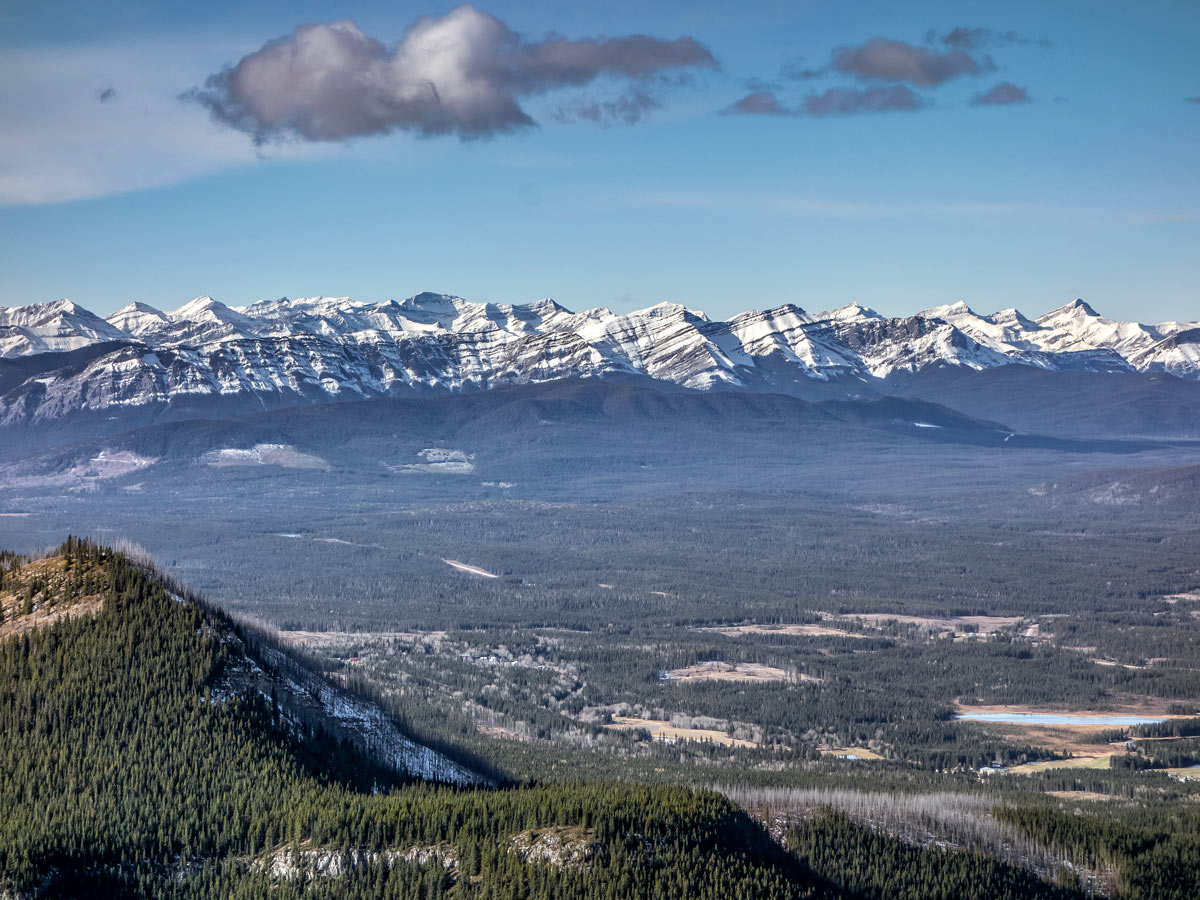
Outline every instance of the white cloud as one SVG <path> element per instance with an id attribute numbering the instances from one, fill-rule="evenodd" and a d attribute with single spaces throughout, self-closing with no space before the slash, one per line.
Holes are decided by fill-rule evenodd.
<path id="1" fill-rule="evenodd" d="M 291 35 L 274 39 L 211 77 L 188 95 L 209 109 L 217 120 L 252 135 L 259 143 L 283 137 L 318 142 L 405 131 L 424 136 L 454 134 L 465 140 L 519 131 L 536 125 L 521 104 L 526 99 L 564 88 L 585 86 L 604 79 L 632 82 L 633 87 L 614 100 L 577 99 L 561 110 L 559 119 L 631 123 L 662 104 L 646 88 L 664 75 L 717 67 L 711 52 L 692 38 L 663 39 L 642 34 L 573 40 L 554 34 L 542 41 L 529 41 L 493 15 L 463 4 L 441 17 L 420 17 L 393 48 L 364 33 L 350 20 L 299 26 Z"/>

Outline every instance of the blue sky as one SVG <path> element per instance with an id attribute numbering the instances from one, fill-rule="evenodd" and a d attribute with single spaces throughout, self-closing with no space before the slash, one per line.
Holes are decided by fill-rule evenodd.
<path id="1" fill-rule="evenodd" d="M 314 2 L 170 4 L 111 1 L 0 5 L 0 306 L 69 297 L 103 315 L 135 299 L 168 309 L 207 293 L 232 305 L 281 296 L 346 295 L 373 301 L 434 289 L 478 300 L 524 303 L 550 295 L 575 310 L 603 304 L 621 312 L 669 299 L 720 316 L 791 301 L 813 311 L 856 301 L 893 315 L 963 299 L 981 313 L 1013 305 L 1035 315 L 1080 296 L 1109 316 L 1147 321 L 1200 318 L 1200 120 L 1199 5 L 1195 3 L 891 2 L 631 3 L 481 3 L 467 20 L 519 38 L 483 107 L 468 95 L 459 111 L 440 60 L 424 56 L 414 75 L 388 67 L 409 27 L 424 15 L 436 25 L 464 19 L 451 3 Z M 376 94 L 431 83 L 441 106 L 380 107 L 353 82 L 332 108 L 327 97 L 296 96 L 293 82 L 205 80 L 244 59 L 274 65 L 270 40 L 288 52 L 298 27 L 349 18 L 371 71 L 392 73 Z M 563 37 L 571 68 L 547 68 L 554 34 Z M 291 118 L 269 118 L 280 91 L 287 93 Z M 973 105 L 999 84 L 1007 105 Z M 331 126 L 329 115 L 348 108 L 364 114 Z M 599 52 L 583 38 L 614 38 Z"/>

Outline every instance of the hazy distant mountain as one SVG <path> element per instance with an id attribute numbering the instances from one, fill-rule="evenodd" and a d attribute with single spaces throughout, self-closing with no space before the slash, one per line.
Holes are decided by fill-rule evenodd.
<path id="1" fill-rule="evenodd" d="M 807 396 L 835 384 L 838 396 L 878 393 L 880 380 L 932 370 L 975 372 L 1016 365 L 1050 372 L 1161 373 L 1200 380 L 1200 323 L 1135 324 L 1106 319 L 1080 300 L 1032 320 L 1013 308 L 982 316 L 961 303 L 929 309 L 910 317 L 888 318 L 857 304 L 813 315 L 794 305 L 748 312 L 717 322 L 700 312 L 669 302 L 624 315 L 602 308 L 575 313 L 550 300 L 515 306 L 469 302 L 449 295 L 423 293 L 401 302 L 363 303 L 346 298 L 281 299 L 234 309 L 205 296 L 167 313 L 136 302 L 103 319 L 66 300 L 0 310 L 0 423 L 49 422 L 74 414 L 168 406 L 198 410 L 229 403 L 239 408 L 274 408 L 307 402 L 480 389 L 569 378 L 649 377 L 686 388 L 770 390 Z"/>

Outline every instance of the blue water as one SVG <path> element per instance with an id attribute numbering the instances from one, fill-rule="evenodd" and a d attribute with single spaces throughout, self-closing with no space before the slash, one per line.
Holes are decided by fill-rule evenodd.
<path id="1" fill-rule="evenodd" d="M 959 720 L 1012 724 L 1057 725 L 1072 725 L 1083 724 L 1116 726 L 1120 727 L 1160 723 L 1166 720 L 1162 718 L 1117 715 L 1107 716 L 1025 713 L 968 713 L 954 717 Z"/>

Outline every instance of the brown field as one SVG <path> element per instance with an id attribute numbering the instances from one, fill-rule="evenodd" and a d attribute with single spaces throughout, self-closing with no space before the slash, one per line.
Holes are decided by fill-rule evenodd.
<path id="1" fill-rule="evenodd" d="M 722 731 L 692 728 L 682 728 L 673 726 L 666 722 L 614 715 L 612 722 L 604 727 L 614 730 L 629 730 L 641 728 L 646 729 L 654 740 L 667 742 L 680 741 L 703 741 L 738 747 L 751 747 L 758 746 L 752 741 L 732 738 Z"/>
<path id="2" fill-rule="evenodd" d="M 1200 601 L 1200 593 L 1179 593 L 1177 594 L 1167 595 L 1162 598 L 1165 603 L 1174 604 L 1180 601 Z"/>
<path id="3" fill-rule="evenodd" d="M 1102 801 L 1110 801 L 1120 799 L 1114 796 L 1085 790 L 1064 790 L 1060 791 L 1047 791 L 1046 794 L 1062 799 L 1067 800 Z"/>
<path id="4" fill-rule="evenodd" d="M 1070 759 L 1033 763 L 1015 767 L 1009 771 L 1020 773 L 1039 771 L 1046 768 L 1069 767 L 1105 768 L 1114 752 L 1121 752 L 1122 743 L 1106 745 L 1092 742 L 1089 736 L 1097 731 L 1114 730 L 1120 727 L 1100 721 L 1083 721 L 1066 724 L 975 723 L 1002 730 L 1001 737 L 1006 740 L 1040 747 L 1060 753 L 1073 755 Z M 1127 697 L 1112 710 L 1101 712 L 1073 710 L 1049 710 L 1030 707 L 997 705 L 967 706 L 961 703 L 956 703 L 956 712 L 997 713 L 1062 714 L 1100 719 L 1107 716 L 1128 715 L 1166 716 L 1163 711 L 1169 701 L 1152 698 Z"/>
<path id="5" fill-rule="evenodd" d="M 1023 617 L 982 616 L 938 617 L 917 616 L 886 613 L 846 613 L 842 618 L 850 618 L 875 627 L 891 621 L 915 626 L 922 630 L 933 632 L 958 631 L 967 626 L 973 626 L 978 634 L 989 634 L 1004 628 L 1009 628 L 1021 622 Z"/>
<path id="6" fill-rule="evenodd" d="M 703 662 L 698 664 L 666 672 L 668 679 L 684 682 L 711 681 L 765 682 L 770 681 L 819 681 L 820 679 L 779 668 L 756 663 L 745 663 Z"/>
<path id="7" fill-rule="evenodd" d="M 1195 780 L 1200 780 L 1200 768 L 1190 767 L 1184 768 L 1172 768 L 1161 770 L 1170 776 L 1177 779 L 1190 781 Z"/>
<path id="8" fill-rule="evenodd" d="M 1065 768 L 1108 769 L 1110 765 L 1110 760 L 1114 753 L 1110 751 L 1096 753 L 1093 746 L 1093 755 L 1088 756 L 1080 755 L 1065 759 L 1040 761 L 1016 766 L 1006 770 L 1014 774 L 1030 774 L 1051 769 Z"/>
<path id="9" fill-rule="evenodd" d="M 1109 752 L 1112 748 L 1107 745 L 1094 743 L 1089 740 L 1089 733 L 1113 726 L 1038 726 L 1012 725 L 1007 722 L 1004 726 L 1006 730 L 1002 737 L 1006 740 L 1033 745 L 1061 753 L 1069 753 L 1076 757 L 1087 756 L 1096 756 Z"/>
<path id="10" fill-rule="evenodd" d="M 828 636 L 845 637 L 861 639 L 867 636 L 833 627 L 813 624 L 788 624 L 784 625 L 762 625 L 716 626 L 704 627 L 696 630 L 717 633 L 732 637 L 747 634 L 755 634 L 823 637 Z"/>

